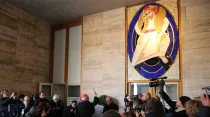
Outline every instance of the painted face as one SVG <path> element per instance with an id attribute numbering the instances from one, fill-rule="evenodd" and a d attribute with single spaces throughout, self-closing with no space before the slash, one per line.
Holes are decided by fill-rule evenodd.
<path id="1" fill-rule="evenodd" d="M 154 12 L 154 11 L 147 9 L 149 10 L 145 10 L 143 14 L 143 20 L 153 19 L 151 18 L 153 18 L 155 13 Z"/>

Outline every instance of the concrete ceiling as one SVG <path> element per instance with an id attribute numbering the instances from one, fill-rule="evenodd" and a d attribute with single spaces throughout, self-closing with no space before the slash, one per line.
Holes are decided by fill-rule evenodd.
<path id="1" fill-rule="evenodd" d="M 53 25 L 58 24 L 60 24 L 80 19 L 85 16 L 114 9 L 126 6 L 130 6 L 134 5 L 141 4 L 148 2 L 154 1 L 156 0 L 6 0 L 6 1 L 23 10 Z"/>

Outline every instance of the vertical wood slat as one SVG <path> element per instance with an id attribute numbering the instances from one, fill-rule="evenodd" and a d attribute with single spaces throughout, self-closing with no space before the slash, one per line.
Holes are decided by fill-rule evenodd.
<path id="1" fill-rule="evenodd" d="M 64 76 L 65 90 L 65 95 L 64 93 L 65 97 L 65 101 L 67 102 L 68 88 L 68 60 L 69 46 L 69 29 L 67 26 L 66 31 L 66 36 L 65 51 L 65 61 Z"/>
<path id="2" fill-rule="evenodd" d="M 128 77 L 128 60 L 127 45 L 127 36 L 128 30 L 128 26 L 127 22 L 128 24 L 127 17 L 128 17 L 127 14 L 127 7 L 125 7 L 125 92 L 126 94 L 130 93 L 128 86 L 128 81 L 127 83 Z"/>
<path id="3" fill-rule="evenodd" d="M 82 91 L 81 93 L 82 87 L 82 63 L 83 65 L 82 61 L 82 57 L 83 53 L 82 55 L 83 51 L 82 52 L 83 48 L 83 29 L 84 31 L 83 23 L 83 19 L 81 23 L 82 27 L 82 32 L 81 45 L 81 60 L 80 58 L 81 62 L 81 66 L 80 77 L 80 98 L 82 95 Z"/>
<path id="4" fill-rule="evenodd" d="M 179 96 L 183 95 L 183 86 L 182 88 L 183 84 L 182 86 L 183 82 L 183 73 L 182 58 L 182 45 L 181 30 L 181 1 L 179 0 L 177 0 L 178 14 L 178 24 L 179 38 L 179 68 L 180 66 L 179 70 L 181 83 L 180 81 L 178 87 L 179 85 L 179 90 L 178 93 L 179 91 Z"/>
<path id="5" fill-rule="evenodd" d="M 51 38 L 50 49 L 50 53 L 49 62 L 50 60 L 49 69 L 49 83 L 53 83 L 53 71 L 54 63 L 53 65 L 54 59 L 54 45 L 55 35 L 55 31 L 52 31 L 51 34 Z"/>

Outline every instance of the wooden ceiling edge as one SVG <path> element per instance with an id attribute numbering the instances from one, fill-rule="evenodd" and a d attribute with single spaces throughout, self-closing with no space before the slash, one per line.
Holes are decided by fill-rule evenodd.
<path id="1" fill-rule="evenodd" d="M 52 26 L 53 31 L 54 30 L 58 30 L 63 29 L 70 27 L 78 26 L 83 24 L 83 19 L 84 18 L 80 19 L 67 23 L 56 25 Z"/>

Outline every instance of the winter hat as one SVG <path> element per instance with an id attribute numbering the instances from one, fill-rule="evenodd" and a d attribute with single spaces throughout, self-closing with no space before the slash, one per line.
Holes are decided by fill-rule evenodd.
<path id="1" fill-rule="evenodd" d="M 185 96 L 181 96 L 179 99 L 181 102 L 183 106 L 184 108 L 186 103 L 186 102 L 192 99 L 188 98 L 190 97 Z"/>

